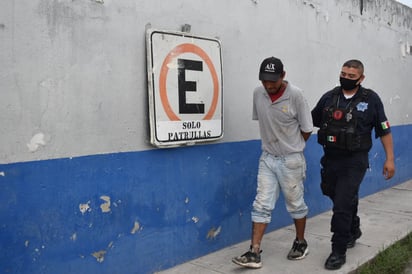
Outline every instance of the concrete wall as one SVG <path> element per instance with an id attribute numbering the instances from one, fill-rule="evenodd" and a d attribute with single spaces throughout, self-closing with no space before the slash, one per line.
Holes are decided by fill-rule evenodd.
<path id="1" fill-rule="evenodd" d="M 250 206 L 254 196 L 256 171 L 260 148 L 258 125 L 251 118 L 252 89 L 259 84 L 257 78 L 258 66 L 263 58 L 273 55 L 280 57 L 284 62 L 288 80 L 303 88 L 310 105 L 314 106 L 321 94 L 338 83 L 338 74 L 343 61 L 352 58 L 360 58 L 366 66 L 364 85 L 377 91 L 381 96 L 394 131 L 397 174 L 390 182 L 383 182 L 381 168 L 384 155 L 378 141 L 371 153 L 371 166 L 360 193 L 366 195 L 412 178 L 412 144 L 407 136 L 412 132 L 409 94 L 412 89 L 410 78 L 412 70 L 412 10 L 396 2 L 380 0 L 321 0 L 317 1 L 295 0 L 284 1 L 254 0 L 201 1 L 63 0 L 41 0 L 25 1 L 3 0 L 0 4 L 0 196 L 0 271 L 7 273 L 147 273 L 166 268 L 248 238 L 250 226 Z M 168 149 L 157 149 L 149 145 L 146 73 L 145 30 L 148 26 L 159 29 L 177 31 L 185 24 L 190 24 L 192 34 L 219 38 L 222 43 L 225 134 L 222 140 L 208 144 Z M 320 148 L 312 135 L 305 152 L 308 162 L 306 195 L 312 216 L 330 208 L 328 200 L 321 197 L 318 185 Z M 274 213 L 278 216 L 269 229 L 275 229 L 291 223 L 281 199 Z"/>

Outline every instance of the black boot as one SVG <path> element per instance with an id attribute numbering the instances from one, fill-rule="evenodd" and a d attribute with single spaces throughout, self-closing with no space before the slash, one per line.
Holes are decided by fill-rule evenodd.
<path id="1" fill-rule="evenodd" d="M 360 238 L 362 234 L 361 230 L 358 227 L 357 231 L 356 231 L 351 235 L 351 239 L 347 244 L 347 248 L 353 248 L 355 246 L 356 242 L 356 240 Z"/>
<path id="2" fill-rule="evenodd" d="M 343 264 L 345 264 L 346 260 L 346 254 L 341 254 L 334 252 L 332 252 L 325 262 L 325 268 L 329 270 L 333 270 L 340 269 Z"/>

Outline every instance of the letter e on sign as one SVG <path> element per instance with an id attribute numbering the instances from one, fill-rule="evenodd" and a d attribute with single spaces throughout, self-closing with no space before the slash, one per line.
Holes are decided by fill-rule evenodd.
<path id="1" fill-rule="evenodd" d="M 148 29 L 146 35 L 147 59 L 148 89 L 151 143 L 158 147 L 167 147 L 193 144 L 197 142 L 206 142 L 223 138 L 223 103 L 221 49 L 220 41 L 216 39 L 190 35 L 189 33 L 170 32 Z M 199 125 L 195 127 L 186 127 L 194 124 Z"/>

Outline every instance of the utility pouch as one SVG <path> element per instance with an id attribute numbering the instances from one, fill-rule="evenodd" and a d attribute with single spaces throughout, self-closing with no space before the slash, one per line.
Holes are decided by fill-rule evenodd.
<path id="1" fill-rule="evenodd" d="M 346 133 L 345 130 L 347 129 L 337 126 L 331 125 L 327 128 L 322 128 L 318 130 L 318 143 L 322 145 L 327 148 L 342 149 L 346 149 L 347 147 Z"/>

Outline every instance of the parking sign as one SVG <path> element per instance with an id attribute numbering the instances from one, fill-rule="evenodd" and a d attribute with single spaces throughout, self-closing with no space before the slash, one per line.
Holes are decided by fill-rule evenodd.
<path id="1" fill-rule="evenodd" d="M 197 142 L 205 142 L 219 139 L 223 137 L 223 113 L 221 44 L 218 39 L 191 35 L 187 33 L 170 32 L 148 29 L 147 34 L 147 47 L 148 89 L 150 120 L 151 142 L 154 146 L 165 147 L 193 144 Z"/>

